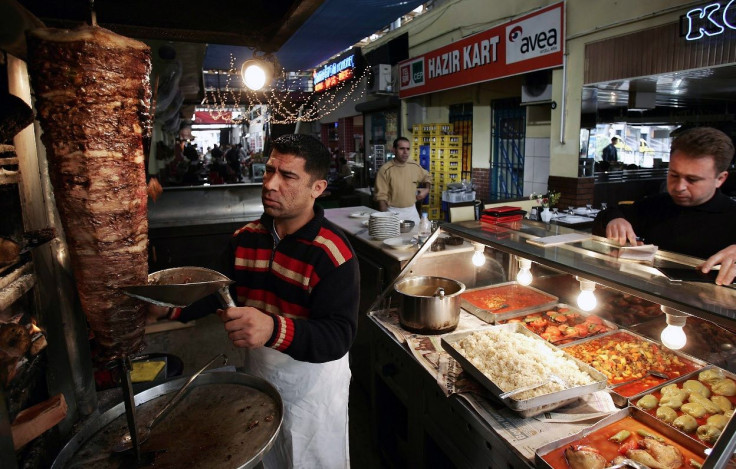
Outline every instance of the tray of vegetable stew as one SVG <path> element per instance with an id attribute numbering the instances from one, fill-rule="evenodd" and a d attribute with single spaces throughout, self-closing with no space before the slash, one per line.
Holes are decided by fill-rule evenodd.
<path id="1" fill-rule="evenodd" d="M 609 390 L 616 405 L 623 406 L 628 405 L 628 398 L 703 368 L 707 363 L 693 357 L 669 349 L 658 343 L 627 331 L 617 330 L 561 347 L 564 351 L 590 365 L 607 376 Z M 668 377 L 663 378 L 649 374 L 650 370 Z"/>

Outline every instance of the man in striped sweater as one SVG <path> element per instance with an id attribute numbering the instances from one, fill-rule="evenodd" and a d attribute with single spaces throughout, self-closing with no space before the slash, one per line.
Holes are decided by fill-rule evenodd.
<path id="1" fill-rule="evenodd" d="M 246 349 L 245 371 L 270 381 L 281 393 L 285 408 L 282 430 L 273 448 L 264 459 L 266 467 L 340 468 L 349 466 L 348 439 L 348 392 L 350 377 L 347 353 L 356 335 L 359 298 L 359 269 L 355 253 L 343 234 L 324 217 L 324 210 L 314 203 L 326 188 L 330 159 L 328 151 L 318 140 L 310 136 L 295 134 L 279 137 L 274 141 L 263 179 L 262 198 L 264 213 L 259 220 L 247 224 L 235 233 L 230 244 L 222 271 L 235 281 L 234 288 L 237 306 L 217 311 L 233 344 Z M 184 315 L 205 307 L 201 301 L 184 310 Z"/>

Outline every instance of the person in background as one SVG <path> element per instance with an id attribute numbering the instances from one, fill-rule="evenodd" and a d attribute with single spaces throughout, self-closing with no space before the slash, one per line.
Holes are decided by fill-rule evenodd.
<path id="1" fill-rule="evenodd" d="M 393 146 L 395 155 L 394 159 L 383 165 L 376 174 L 374 197 L 380 211 L 393 211 L 398 213 L 401 220 L 413 220 L 418 226 L 419 220 L 419 214 L 415 203 L 426 198 L 429 193 L 431 180 L 429 172 L 420 166 L 418 162 L 410 159 L 410 141 L 404 137 L 399 137 L 394 142 Z"/>
<path id="2" fill-rule="evenodd" d="M 343 178 L 352 176 L 352 171 L 345 157 L 340 157 L 339 161 L 340 163 L 339 176 L 343 177 Z"/>
<path id="3" fill-rule="evenodd" d="M 614 162 L 618 161 L 618 158 L 616 145 L 618 141 L 618 137 L 611 137 L 611 143 L 604 148 L 602 152 L 602 160 L 608 162 Z"/>
<path id="4" fill-rule="evenodd" d="M 222 310 L 212 296 L 174 313 L 171 318 L 186 321 L 217 311 L 233 344 L 246 350 L 244 366 L 246 372 L 265 379 L 277 388 L 284 402 L 284 418 L 282 428 L 272 449 L 264 458 L 266 468 L 349 468 L 348 437 L 348 392 L 351 377 L 347 353 L 356 336 L 357 328 L 360 278 L 356 254 L 344 235 L 324 217 L 324 210 L 314 203 L 326 188 L 331 157 L 326 148 L 314 137 L 294 133 L 274 139 L 263 179 L 262 198 L 264 213 L 260 219 L 247 224 L 234 233 L 220 265 L 214 267 L 235 281 L 232 290 L 237 306 Z"/>
<path id="5" fill-rule="evenodd" d="M 662 249 L 696 257 L 706 260 L 699 267 L 705 274 L 720 263 L 720 269 L 716 279 L 716 285 L 731 284 L 736 276 L 736 202 L 725 195 L 719 189 L 727 178 L 729 167 L 734 155 L 734 146 L 731 138 L 717 129 L 703 127 L 686 130 L 672 141 L 667 179 L 667 192 L 647 197 L 629 206 L 624 205 L 612 207 L 599 213 L 594 223 L 593 234 L 602 235 L 622 245 L 629 243 L 635 245 L 640 241 L 656 245 Z"/>
<path id="6" fill-rule="evenodd" d="M 191 142 L 187 142 L 187 143 L 183 150 L 183 154 L 190 162 L 199 162 L 199 153 L 196 148 Z"/>

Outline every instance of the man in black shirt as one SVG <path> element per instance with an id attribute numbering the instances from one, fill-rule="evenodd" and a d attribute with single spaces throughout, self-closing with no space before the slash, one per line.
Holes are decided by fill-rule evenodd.
<path id="1" fill-rule="evenodd" d="M 736 275 L 736 203 L 718 190 L 728 177 L 728 169 L 734 154 L 734 147 L 730 137 L 718 130 L 704 127 L 687 130 L 672 141 L 666 193 L 645 198 L 632 205 L 612 207 L 600 213 L 594 224 L 593 234 L 603 235 L 623 245 L 628 242 L 637 245 L 637 237 L 647 243 L 655 244 L 662 249 L 706 259 L 699 267 L 705 274 L 717 265 L 721 265 L 716 281 L 720 285 L 732 283 Z"/>
<path id="2" fill-rule="evenodd" d="M 615 162 L 618 160 L 617 153 L 616 144 L 618 141 L 618 137 L 613 137 L 610 144 L 605 147 L 602 152 L 602 160 L 609 162 Z"/>

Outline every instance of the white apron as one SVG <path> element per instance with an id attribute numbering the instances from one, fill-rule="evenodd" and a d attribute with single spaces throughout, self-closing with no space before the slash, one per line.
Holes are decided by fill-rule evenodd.
<path id="1" fill-rule="evenodd" d="M 310 363 L 297 361 L 285 354 L 266 347 L 245 350 L 244 367 L 246 372 L 269 381 L 280 392 L 284 405 L 284 416 L 281 430 L 274 445 L 262 461 L 266 469 L 304 468 L 338 469 L 349 468 L 348 427 L 348 400 L 351 375 L 348 360 L 348 354 L 337 360 L 325 363 Z"/>
<path id="2" fill-rule="evenodd" d="M 419 214 L 414 204 L 412 206 L 401 208 L 389 206 L 388 211 L 398 213 L 399 220 L 413 220 L 415 223 L 415 227 L 418 227 L 420 219 Z"/>

